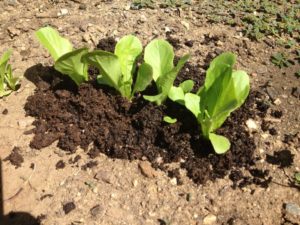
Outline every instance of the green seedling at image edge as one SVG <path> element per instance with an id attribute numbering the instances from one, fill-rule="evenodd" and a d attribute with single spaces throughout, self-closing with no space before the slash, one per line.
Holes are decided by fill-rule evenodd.
<path id="1" fill-rule="evenodd" d="M 16 90 L 20 80 L 19 78 L 13 76 L 11 64 L 9 64 L 9 60 L 11 55 L 11 51 L 9 50 L 5 52 L 0 59 L 0 97 L 3 97 L 9 95 L 11 92 Z"/>
<path id="2" fill-rule="evenodd" d="M 283 53 L 277 52 L 279 53 L 277 53 L 272 56 L 271 57 L 271 61 L 272 63 L 280 68 L 287 67 L 291 66 L 293 63 L 292 61 L 288 59 L 286 55 Z"/>
<path id="3" fill-rule="evenodd" d="M 54 60 L 55 61 L 54 68 L 61 73 L 67 75 L 78 85 L 88 80 L 88 64 L 81 62 L 81 58 L 84 54 L 88 53 L 88 48 L 82 48 L 74 50 L 72 44 L 66 39 L 60 36 L 56 30 L 51 27 L 43 27 L 36 32 L 36 36 L 41 44 L 47 49 Z"/>
<path id="4" fill-rule="evenodd" d="M 299 172 L 295 173 L 294 177 L 295 175 L 295 179 L 298 185 L 299 183 L 300 185 L 300 172 Z"/>
<path id="5" fill-rule="evenodd" d="M 89 53 L 85 55 L 82 59 L 83 63 L 88 63 L 99 68 L 100 74 L 97 78 L 98 83 L 102 84 L 107 85 L 114 88 L 124 97 L 130 100 L 136 92 L 140 92 L 145 90 L 147 86 L 151 83 L 152 79 L 152 68 L 146 63 L 142 63 L 139 67 L 136 78 L 134 83 L 134 76 L 136 71 L 137 63 L 136 61 L 142 52 L 143 48 L 141 43 L 139 39 L 132 35 L 127 35 L 120 39 L 116 45 L 114 53 L 109 52 L 100 50 L 96 50 Z"/>
<path id="6" fill-rule="evenodd" d="M 216 153 L 220 154 L 224 153 L 230 149 L 230 143 L 228 139 L 221 135 L 215 134 L 215 132 L 225 121 L 229 114 L 241 106 L 247 98 L 250 89 L 249 78 L 246 72 L 240 70 L 236 71 L 232 69 L 236 61 L 236 56 L 231 53 L 223 53 L 212 61 L 207 71 L 204 85 L 200 88 L 196 94 L 186 91 L 192 89 L 192 82 L 188 81 L 179 87 L 172 87 L 168 95 L 171 100 L 183 105 L 194 114 L 201 129 L 202 136 L 210 141 Z"/>
<path id="7" fill-rule="evenodd" d="M 169 93 L 178 74 L 189 58 L 189 55 L 186 55 L 181 58 L 175 67 L 173 63 L 174 59 L 174 52 L 173 48 L 167 41 L 163 40 L 158 40 L 158 39 L 150 42 L 145 48 L 144 61 L 152 67 L 153 73 L 153 78 L 157 86 L 158 94 L 153 96 L 144 95 L 143 97 L 148 101 L 156 103 L 157 105 L 161 105 L 167 98 Z"/>

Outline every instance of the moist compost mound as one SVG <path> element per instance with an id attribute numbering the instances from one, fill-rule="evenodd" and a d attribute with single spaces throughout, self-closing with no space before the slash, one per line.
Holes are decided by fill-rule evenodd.
<path id="1" fill-rule="evenodd" d="M 43 75 L 35 78 L 36 89 L 33 95 L 28 98 L 25 106 L 26 114 L 35 117 L 34 137 L 30 144 L 31 148 L 41 149 L 58 140 L 58 147 L 73 154 L 79 146 L 84 149 L 91 158 L 97 157 L 99 153 L 103 153 L 110 157 L 131 160 L 145 158 L 151 162 L 154 167 L 166 170 L 166 164 L 173 162 L 180 162 L 182 168 L 186 168 L 188 176 L 197 183 L 204 183 L 208 180 L 213 180 L 217 178 L 221 178 L 230 173 L 233 169 L 244 167 L 249 170 L 254 164 L 255 158 L 254 154 L 255 146 L 254 141 L 245 129 L 245 121 L 249 118 L 254 118 L 256 113 L 255 104 L 257 93 L 251 93 L 243 107 L 233 113 L 218 132 L 230 139 L 231 145 L 230 151 L 223 155 L 215 155 L 211 144 L 201 138 L 196 119 L 183 107 L 168 100 L 165 105 L 159 106 L 146 101 L 139 94 L 130 102 L 120 96 L 113 90 L 97 84 L 91 70 L 91 78 L 89 82 L 76 87 L 68 77 L 57 73 L 52 67 L 43 68 Z M 194 79 L 198 87 L 203 82 L 204 76 L 197 71 L 196 67 L 189 64 L 183 70 L 176 82 L 186 79 Z M 177 118 L 178 122 L 174 124 L 167 124 L 161 119 L 166 115 Z M 148 94 L 154 91 L 149 88 Z M 243 178 L 235 178 L 236 181 Z"/>

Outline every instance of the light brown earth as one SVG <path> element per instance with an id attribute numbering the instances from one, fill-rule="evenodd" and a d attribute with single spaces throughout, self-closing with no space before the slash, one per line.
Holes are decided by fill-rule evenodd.
<path id="1" fill-rule="evenodd" d="M 198 186 L 184 176 L 184 185 L 176 185 L 176 181 L 160 171 L 155 172 L 154 178 L 144 177 L 139 168 L 140 161 L 131 162 L 111 159 L 103 155 L 97 158 L 98 166 L 83 171 L 80 167 L 91 160 L 79 149 L 75 155 L 67 155 L 54 145 L 39 151 L 28 147 L 32 136 L 23 134 L 32 128 L 33 118 L 25 117 L 24 106 L 27 97 L 34 92 L 35 85 L 23 77 L 19 91 L 5 98 L 0 100 L 0 158 L 6 158 L 15 146 L 20 147 L 24 162 L 18 169 L 7 161 L 3 162 L 4 209 L 6 214 L 12 211 L 29 213 L 34 217 L 45 215 L 41 223 L 46 225 L 95 224 L 111 225 L 168 224 L 176 225 L 203 224 L 269 225 L 290 224 L 299 224 L 300 218 L 285 212 L 285 204 L 292 203 L 300 205 L 299 189 L 288 187 L 289 176 L 292 180 L 295 172 L 300 170 L 300 158 L 299 137 L 289 144 L 282 143 L 284 134 L 299 132 L 300 108 L 299 98 L 291 96 L 292 87 L 300 87 L 300 80 L 295 77 L 296 66 L 280 70 L 269 62 L 270 56 L 277 51 L 277 47 L 271 47 L 264 42 L 253 42 L 240 35 L 239 29 L 221 25 L 212 25 L 198 19 L 196 13 L 190 9 L 186 10 L 170 9 L 155 9 L 129 10 L 130 1 L 113 0 L 109 1 L 92 0 L 88 1 L 45 1 L 41 0 L 31 1 L 21 0 L 17 1 L 0 1 L 0 54 L 10 47 L 13 51 L 12 62 L 15 74 L 22 76 L 31 67 L 38 64 L 52 65 L 52 60 L 46 52 L 38 43 L 34 36 L 34 31 L 47 24 L 55 27 L 77 47 L 86 45 L 93 49 L 100 39 L 107 37 L 119 38 L 126 34 L 135 33 L 145 44 L 155 37 L 165 37 L 167 31 L 172 30 L 172 37 L 180 39 L 182 47 L 176 54 L 192 53 L 192 63 L 202 62 L 208 53 L 217 49 L 230 50 L 238 54 L 238 67 L 246 70 L 251 76 L 252 89 L 257 89 L 270 80 L 281 103 L 277 105 L 273 104 L 270 108 L 283 110 L 283 118 L 271 121 L 280 134 L 273 136 L 258 129 L 254 134 L 257 145 L 257 154 L 265 159 L 266 154 L 272 155 L 274 151 L 289 149 L 294 155 L 294 162 L 290 168 L 281 169 L 262 160 L 258 163 L 258 167 L 270 170 L 273 181 L 267 189 L 251 185 L 242 189 L 232 189 L 230 180 L 226 178 Z M 62 206 L 69 202 L 74 202 L 76 208 L 66 215 Z M 204 35 L 217 36 L 219 41 L 204 42 Z M 77 164 L 68 164 L 69 159 L 78 155 L 82 157 Z M 56 163 L 62 159 L 66 164 L 65 169 L 56 169 Z M 187 40 L 194 40 L 192 49 L 183 44 Z M 57 16 L 67 8 L 67 15 Z M 4 109 L 9 110 L 7 115 L 1 114 Z M 258 125 L 262 122 L 257 118 L 253 118 Z M 29 168 L 33 162 L 34 168 Z"/>

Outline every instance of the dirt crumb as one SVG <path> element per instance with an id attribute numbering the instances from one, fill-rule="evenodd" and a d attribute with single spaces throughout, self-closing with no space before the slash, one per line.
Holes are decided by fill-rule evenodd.
<path id="1" fill-rule="evenodd" d="M 8 109 L 4 109 L 2 112 L 3 115 L 7 115 L 8 113 Z"/>
<path id="2" fill-rule="evenodd" d="M 76 155 L 74 158 L 70 158 L 68 162 L 70 163 L 68 164 L 74 164 L 78 162 L 81 158 L 81 156 L 80 155 Z"/>
<path id="3" fill-rule="evenodd" d="M 46 194 L 40 197 L 40 199 L 41 201 L 45 199 L 46 198 L 50 198 L 54 196 L 51 194 Z"/>
<path id="4" fill-rule="evenodd" d="M 59 160 L 56 164 L 56 169 L 61 169 L 65 168 L 65 162 L 63 160 Z"/>
<path id="5" fill-rule="evenodd" d="M 21 167 L 21 165 L 24 161 L 24 159 L 22 155 L 20 153 L 20 148 L 18 147 L 14 147 L 12 150 L 11 154 L 3 160 L 6 161 L 10 161 L 11 164 L 15 166 L 15 168 L 17 168 Z"/>
<path id="6" fill-rule="evenodd" d="M 266 157 L 266 161 L 271 164 L 276 165 L 277 165 L 281 168 L 290 167 L 293 163 L 294 159 L 294 155 L 292 154 L 290 150 L 285 149 L 280 151 L 274 152 L 274 155 L 267 155 Z"/>
<path id="7" fill-rule="evenodd" d="M 81 169 L 83 170 L 87 170 L 89 168 L 90 169 L 98 165 L 98 162 L 96 161 L 89 161 L 89 162 L 82 166 Z"/>
<path id="8" fill-rule="evenodd" d="M 70 213 L 70 212 L 76 208 L 76 204 L 75 206 L 74 202 L 69 202 L 63 205 L 63 209 L 66 215 Z"/>
<path id="9" fill-rule="evenodd" d="M 155 168 L 154 170 L 150 163 L 146 161 L 143 161 L 139 163 L 139 167 L 141 171 L 141 173 L 145 176 L 149 178 L 153 178 L 157 176 L 157 174 L 155 170 Z"/>

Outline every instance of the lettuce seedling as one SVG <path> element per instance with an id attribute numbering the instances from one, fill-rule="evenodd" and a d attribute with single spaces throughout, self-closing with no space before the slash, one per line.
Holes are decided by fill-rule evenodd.
<path id="1" fill-rule="evenodd" d="M 88 48 L 82 48 L 73 50 L 72 44 L 66 39 L 60 36 L 56 30 L 51 27 L 45 27 L 40 29 L 36 32 L 36 36 L 41 44 L 48 50 L 55 62 L 54 68 L 61 73 L 67 75 L 78 85 L 88 80 L 88 64 L 81 62 L 81 58 L 84 54 L 88 53 Z"/>
<path id="2" fill-rule="evenodd" d="M 11 92 L 16 90 L 19 82 L 19 78 L 13 76 L 11 64 L 8 63 L 11 55 L 11 51 L 9 50 L 7 51 L 6 51 L 0 59 L 0 97 L 3 97 L 10 94 Z"/>
<path id="3" fill-rule="evenodd" d="M 186 55 L 181 58 L 175 67 L 173 63 L 174 59 L 174 52 L 173 48 L 167 41 L 163 40 L 158 40 L 158 39 L 150 42 L 145 48 L 144 61 L 152 67 L 153 71 L 153 78 L 157 86 L 158 94 L 154 96 L 150 96 L 144 95 L 143 97 L 150 102 L 154 102 L 158 105 L 162 104 L 167 98 L 169 92 L 173 86 L 174 81 L 179 72 L 182 68 L 189 58 L 189 55 Z"/>
<path id="4" fill-rule="evenodd" d="M 214 133 L 225 121 L 229 114 L 241 106 L 247 98 L 250 89 L 249 78 L 246 72 L 238 70 L 234 72 L 233 67 L 236 61 L 236 56 L 231 53 L 223 53 L 212 61 L 208 70 L 207 71 L 204 85 L 198 90 L 197 94 L 186 92 L 185 87 L 190 90 L 192 83 L 188 80 L 189 84 L 176 87 L 172 87 L 169 93 L 169 98 L 174 101 L 186 106 L 185 107 L 193 113 L 201 127 L 203 137 L 210 140 L 217 154 L 222 154 L 229 150 L 230 146 L 229 140 L 225 137 Z"/>
<path id="5" fill-rule="evenodd" d="M 110 86 L 118 90 L 120 94 L 130 100 L 136 92 L 140 92 L 146 89 L 147 86 L 151 83 L 152 79 L 152 68 L 147 63 L 143 63 L 139 68 L 134 85 L 133 84 L 133 80 L 137 65 L 136 62 L 138 58 L 142 52 L 143 48 L 141 43 L 139 39 L 132 35 L 127 35 L 120 39 L 116 45 L 114 53 L 104 51 L 100 50 L 96 50 L 85 55 L 82 59 L 83 62 L 88 63 L 99 68 L 100 74 L 97 78 L 98 83 Z"/>

